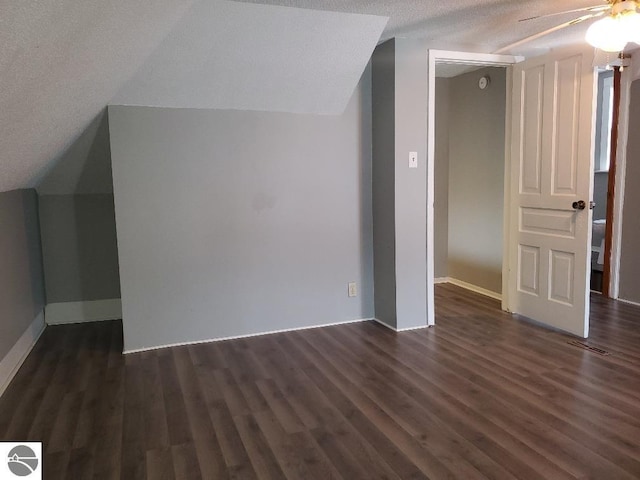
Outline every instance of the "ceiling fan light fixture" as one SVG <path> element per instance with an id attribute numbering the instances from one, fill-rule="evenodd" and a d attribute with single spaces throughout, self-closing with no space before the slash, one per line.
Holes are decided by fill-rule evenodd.
<path id="1" fill-rule="evenodd" d="M 606 52 L 618 52 L 624 49 L 627 43 L 626 35 L 623 34 L 618 21 L 613 16 L 607 16 L 593 23 L 587 30 L 585 39 L 592 46 Z"/>
<path id="2" fill-rule="evenodd" d="M 622 15 L 622 26 L 624 30 L 625 35 L 629 42 L 640 44 L 640 15 L 637 11 L 633 10 L 634 11 L 629 11 Z"/>
<path id="3" fill-rule="evenodd" d="M 640 43 L 640 15 L 637 11 L 637 3 L 632 0 L 625 0 L 613 4 L 611 14 L 593 23 L 588 29 L 586 35 L 586 41 L 591 45 L 606 52 L 618 52 L 624 50 L 627 43 L 631 42 Z"/>

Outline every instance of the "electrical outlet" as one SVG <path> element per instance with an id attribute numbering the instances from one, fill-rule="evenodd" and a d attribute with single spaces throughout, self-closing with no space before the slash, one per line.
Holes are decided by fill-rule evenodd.
<path id="1" fill-rule="evenodd" d="M 356 297 L 357 295 L 357 286 L 356 282 L 350 282 L 348 285 L 348 296 L 351 297 Z"/>

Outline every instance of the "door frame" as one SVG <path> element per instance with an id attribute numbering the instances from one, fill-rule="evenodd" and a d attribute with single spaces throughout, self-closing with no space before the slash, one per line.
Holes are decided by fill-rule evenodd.
<path id="1" fill-rule="evenodd" d="M 435 325 L 434 270 L 434 191 L 435 181 L 434 177 L 435 167 L 435 99 L 436 63 L 442 63 L 485 66 L 490 67 L 507 67 L 505 126 L 505 167 L 503 235 L 503 245 L 508 247 L 510 213 L 508 200 L 510 180 L 510 144 L 511 122 L 511 94 L 512 78 L 510 66 L 523 61 L 524 57 L 519 56 L 452 51 L 429 49 L 427 53 L 428 77 L 428 118 L 427 141 L 427 243 L 427 322 L 429 326 Z M 503 248 L 502 277 L 502 310 L 509 310 L 508 286 L 509 248 Z"/>
<path id="2" fill-rule="evenodd" d="M 619 299 L 619 291 L 622 229 L 627 157 L 627 146 L 629 130 L 630 88 L 634 78 L 635 64 L 633 56 L 630 67 L 626 67 L 621 73 L 620 100 L 618 123 L 618 139 L 616 147 L 617 153 L 616 164 L 616 173 L 614 195 L 613 224 L 610 266 L 610 277 L 609 294 L 612 299 Z"/>

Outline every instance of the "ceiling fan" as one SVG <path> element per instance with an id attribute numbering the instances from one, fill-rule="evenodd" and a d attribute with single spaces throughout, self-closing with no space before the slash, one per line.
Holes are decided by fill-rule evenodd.
<path id="1" fill-rule="evenodd" d="M 560 30 L 598 17 L 602 17 L 589 26 L 585 38 L 588 43 L 597 48 L 606 52 L 621 52 L 630 41 L 640 45 L 640 4 L 640 0 L 607 0 L 606 4 L 529 17 L 520 20 L 520 22 L 533 20 L 541 18 L 571 13 L 585 12 L 584 14 L 572 20 L 565 22 L 501 48 L 494 53 L 503 53 L 523 44 Z"/>

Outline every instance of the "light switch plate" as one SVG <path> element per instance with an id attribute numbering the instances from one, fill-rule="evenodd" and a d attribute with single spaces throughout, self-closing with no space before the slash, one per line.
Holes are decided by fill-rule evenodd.
<path id="1" fill-rule="evenodd" d="M 409 152 L 409 168 L 418 168 L 418 156 L 417 152 Z"/>

